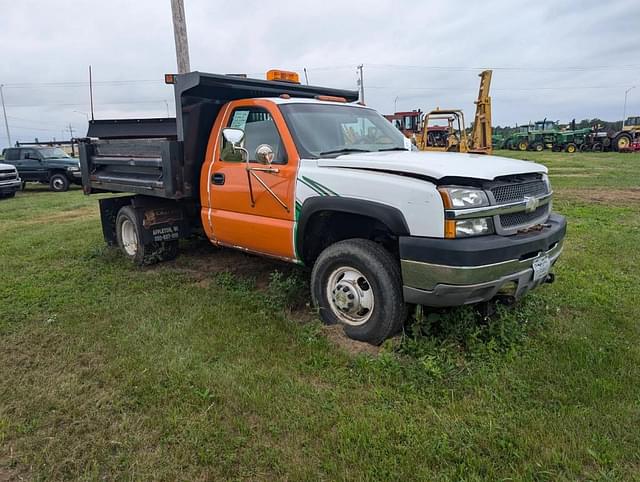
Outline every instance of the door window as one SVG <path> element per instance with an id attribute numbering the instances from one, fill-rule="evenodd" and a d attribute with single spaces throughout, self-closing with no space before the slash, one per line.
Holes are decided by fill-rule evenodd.
<path id="1" fill-rule="evenodd" d="M 22 149 L 20 155 L 20 159 L 32 159 L 36 160 L 40 158 L 39 154 L 33 149 Z"/>
<path id="2" fill-rule="evenodd" d="M 255 154 L 257 147 L 263 144 L 268 144 L 273 149 L 274 155 L 273 164 L 286 164 L 285 150 L 274 120 L 269 112 L 263 108 L 251 107 L 240 107 L 235 109 L 230 118 L 227 127 L 237 128 L 241 129 L 245 132 L 244 147 L 247 149 L 250 162 L 255 162 Z M 228 162 L 241 162 L 242 159 L 239 152 L 234 152 L 232 146 L 223 138 L 222 143 L 221 160 Z"/>

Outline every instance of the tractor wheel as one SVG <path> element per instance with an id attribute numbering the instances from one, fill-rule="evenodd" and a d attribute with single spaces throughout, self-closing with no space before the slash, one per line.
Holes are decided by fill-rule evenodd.
<path id="1" fill-rule="evenodd" d="M 518 150 L 521 151 L 526 151 L 528 148 L 528 142 L 526 141 L 519 141 L 517 145 Z"/>
<path id="2" fill-rule="evenodd" d="M 562 147 L 560 145 L 554 144 L 553 144 L 551 148 L 552 151 L 554 152 L 558 152 L 562 151 Z"/>
<path id="3" fill-rule="evenodd" d="M 565 152 L 570 153 L 575 153 L 577 149 L 576 145 L 573 143 L 569 143 L 565 148 Z"/>
<path id="4" fill-rule="evenodd" d="M 535 143 L 533 146 L 533 150 L 537 151 L 538 152 L 542 152 L 544 149 L 544 145 L 541 143 Z"/>
<path id="5" fill-rule="evenodd" d="M 624 151 L 630 148 L 631 143 L 631 139 L 630 135 L 626 134 L 621 134 L 617 136 L 615 140 L 614 145 L 617 151 Z"/>
<path id="6" fill-rule="evenodd" d="M 595 152 L 602 152 L 603 150 L 603 145 L 600 143 L 595 143 L 592 147 L 592 151 Z"/>
<path id="7" fill-rule="evenodd" d="M 586 144 L 581 144 L 579 149 L 581 153 L 582 152 L 586 152 L 590 150 L 588 145 Z"/>

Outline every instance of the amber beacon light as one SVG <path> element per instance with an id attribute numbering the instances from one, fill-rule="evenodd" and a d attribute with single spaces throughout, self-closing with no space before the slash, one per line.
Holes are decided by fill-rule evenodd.
<path id="1" fill-rule="evenodd" d="M 276 69 L 271 69 L 266 74 L 266 79 L 270 81 L 277 81 L 295 83 L 299 83 L 299 76 L 296 72 L 280 70 Z"/>

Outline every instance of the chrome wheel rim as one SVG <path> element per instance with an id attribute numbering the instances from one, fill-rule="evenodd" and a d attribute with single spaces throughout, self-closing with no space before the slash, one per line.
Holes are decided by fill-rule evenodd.
<path id="1" fill-rule="evenodd" d="M 368 321 L 372 315 L 375 304 L 374 294 L 371 285 L 365 276 L 358 270 L 352 267 L 344 266 L 336 269 L 329 275 L 326 291 L 328 301 L 333 312 L 342 323 L 353 326 L 358 326 L 362 325 Z"/>
<path id="2" fill-rule="evenodd" d="M 131 256 L 135 256 L 137 252 L 137 245 L 138 241 L 137 236 L 134 225 L 129 219 L 125 219 L 121 225 L 121 237 L 123 245 L 123 248 L 127 254 Z"/>
<path id="3" fill-rule="evenodd" d="M 64 184 L 63 180 L 58 177 L 55 177 L 52 182 L 54 189 L 59 190 L 63 188 Z"/>

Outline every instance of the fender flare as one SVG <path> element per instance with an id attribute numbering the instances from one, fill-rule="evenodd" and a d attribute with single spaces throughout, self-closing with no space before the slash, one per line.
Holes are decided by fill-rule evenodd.
<path id="1" fill-rule="evenodd" d="M 384 224 L 390 229 L 392 233 L 398 236 L 408 236 L 410 232 L 405 218 L 401 211 L 395 207 L 373 201 L 361 199 L 330 196 L 316 196 L 305 200 L 300 209 L 300 214 L 298 218 L 297 223 L 295 242 L 296 251 L 301 258 L 304 247 L 304 237 L 308 222 L 317 212 L 328 211 L 339 212 L 366 216 L 378 220 Z"/>

